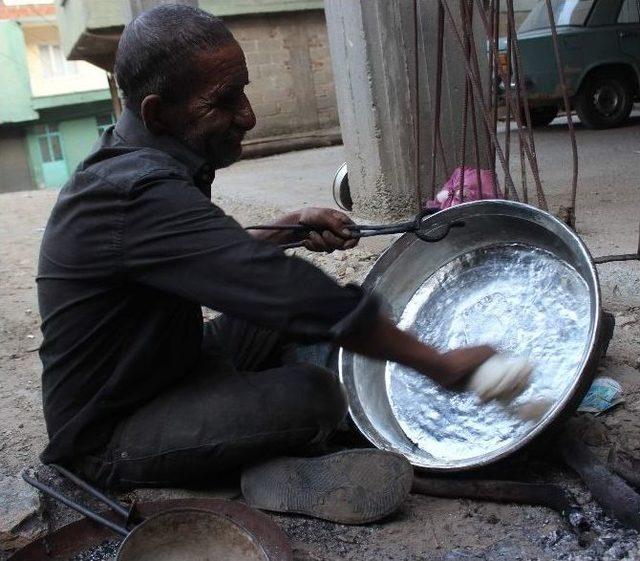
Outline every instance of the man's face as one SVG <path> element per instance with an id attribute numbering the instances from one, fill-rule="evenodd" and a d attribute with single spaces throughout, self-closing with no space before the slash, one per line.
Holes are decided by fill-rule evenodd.
<path id="1" fill-rule="evenodd" d="M 173 134 L 195 151 L 212 163 L 216 169 L 228 166 L 239 159 L 242 151 L 241 142 L 246 132 L 255 126 L 256 120 L 251 105 L 244 92 L 244 88 L 248 83 L 248 73 L 243 52 L 240 46 L 234 41 L 212 53 L 200 53 L 194 57 L 192 64 L 197 73 L 194 77 L 192 90 L 186 99 L 170 106 Z"/>

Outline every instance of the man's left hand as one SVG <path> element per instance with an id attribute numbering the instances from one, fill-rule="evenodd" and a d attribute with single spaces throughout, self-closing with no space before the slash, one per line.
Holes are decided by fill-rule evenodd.
<path id="1" fill-rule="evenodd" d="M 312 231 L 309 236 L 304 242 L 304 247 L 311 251 L 332 253 L 335 250 L 346 250 L 355 247 L 358 243 L 358 238 L 354 238 L 352 232 L 346 227 L 355 223 L 344 213 L 338 210 L 323 208 L 312 208 L 301 209 L 299 212 L 299 223 L 312 228 L 317 231 Z"/>

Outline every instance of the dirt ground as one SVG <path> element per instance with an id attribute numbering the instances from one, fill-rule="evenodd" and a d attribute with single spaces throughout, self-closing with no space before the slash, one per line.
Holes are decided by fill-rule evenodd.
<path id="1" fill-rule="evenodd" d="M 534 481 L 560 482 L 575 492 L 592 526 L 592 531 L 579 539 L 558 514 L 544 508 L 439 499 L 413 495 L 403 509 L 389 521 L 364 527 L 349 527 L 299 517 L 273 516 L 293 541 L 297 560 L 461 560 L 572 559 L 640 559 L 637 534 L 620 528 L 600 511 L 578 480 L 568 472 L 559 468 L 548 455 L 537 451 L 517 466 L 516 475 Z M 48 215 L 57 195 L 53 190 L 0 195 L 0 270 L 2 277 L 0 296 L 0 475 L 16 475 L 26 466 L 34 466 L 46 440 L 40 397 L 40 365 L 37 350 L 41 340 L 34 278 L 39 245 Z M 617 324 L 608 355 L 600 367 L 600 373 L 617 379 L 623 384 L 625 403 L 592 421 L 586 439 L 602 457 L 614 442 L 640 457 L 640 262 L 606 264 L 599 268 L 605 308 L 615 313 Z M 639 150 L 636 125 L 628 130 L 630 144 L 611 145 L 583 131 L 581 153 L 587 160 L 587 172 L 582 184 L 578 228 L 594 254 L 633 252 L 640 208 L 637 174 L 640 155 L 631 155 L 634 147 Z M 233 167 L 221 176 L 222 188 L 215 197 L 218 204 L 245 224 L 262 221 L 297 203 L 295 192 L 284 205 L 264 191 L 261 197 L 251 197 L 241 188 L 233 189 Z M 324 256 L 313 255 L 311 259 L 341 281 L 361 280 L 385 243 L 380 241 L 364 245 L 349 253 Z M 262 167 L 301 166 L 316 153 L 340 164 L 340 147 L 262 159 Z M 589 173 L 589 157 L 614 158 L 616 150 L 625 150 L 635 162 L 635 169 Z M 554 206 L 563 201 L 563 189 L 555 186 L 553 173 L 546 184 Z M 548 154 L 541 150 L 540 158 L 552 157 L 557 132 L 552 126 L 548 133 Z M 566 160 L 553 167 L 558 177 L 566 177 Z M 253 162 L 238 163 L 238 175 L 246 174 Z M 325 189 L 317 198 L 327 198 Z M 329 181 L 315 179 L 321 186 Z"/>

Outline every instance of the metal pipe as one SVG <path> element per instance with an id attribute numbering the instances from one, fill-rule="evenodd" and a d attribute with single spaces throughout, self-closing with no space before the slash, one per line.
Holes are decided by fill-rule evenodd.
<path id="1" fill-rule="evenodd" d="M 56 464 L 51 464 L 51 466 L 63 476 L 85 491 L 104 504 L 110 507 L 115 512 L 121 516 L 127 521 L 129 520 L 132 509 L 126 507 L 105 495 L 63 467 Z"/>
<path id="2" fill-rule="evenodd" d="M 38 489 L 52 498 L 60 502 L 79 513 L 96 522 L 108 528 L 124 537 L 128 536 L 129 532 L 126 528 L 122 527 L 110 520 L 99 515 L 83 505 L 76 503 L 64 495 L 54 489 L 23 473 L 22 477 L 28 484 Z"/>
<path id="3" fill-rule="evenodd" d="M 640 250 L 639 253 L 633 254 L 610 255 L 594 258 L 593 261 L 596 264 L 601 264 L 605 263 L 621 261 L 640 260 Z"/>

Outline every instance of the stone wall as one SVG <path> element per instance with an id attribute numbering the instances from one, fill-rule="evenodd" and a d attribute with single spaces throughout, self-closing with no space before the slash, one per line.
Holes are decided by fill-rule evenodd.
<path id="1" fill-rule="evenodd" d="M 323 10 L 267 14 L 257 16 L 225 17 L 225 21 L 245 51 L 251 84 L 247 87 L 247 94 L 253 106 L 258 121 L 255 129 L 248 135 L 248 139 L 323 131 L 336 133 L 339 125 L 326 27 Z"/>

